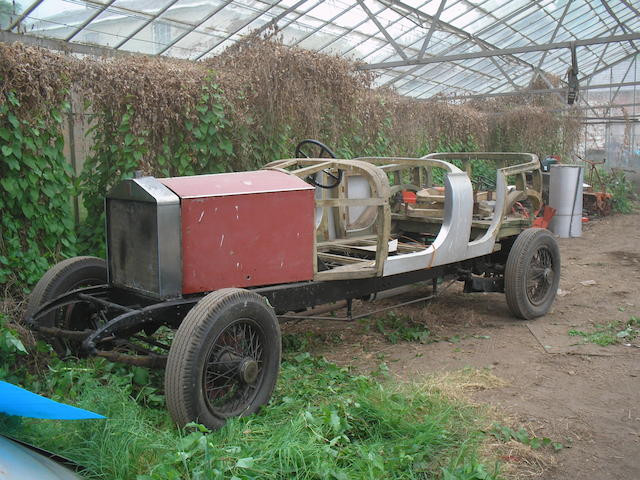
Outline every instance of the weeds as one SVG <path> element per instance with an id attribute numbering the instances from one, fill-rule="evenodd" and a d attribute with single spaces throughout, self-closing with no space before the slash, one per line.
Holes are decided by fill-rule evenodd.
<path id="1" fill-rule="evenodd" d="M 612 194 L 612 207 L 614 212 L 621 213 L 632 213 L 634 209 L 634 203 L 637 197 L 633 184 L 627 179 L 625 173 L 619 170 L 606 171 L 600 170 L 598 176 L 594 179 L 597 180 L 594 190 L 603 191 Z"/>
<path id="2" fill-rule="evenodd" d="M 622 342 L 622 341 L 629 342 L 640 336 L 640 317 L 633 316 L 626 322 L 611 322 L 605 325 L 596 324 L 594 331 L 585 331 L 572 329 L 567 333 L 571 336 L 579 336 L 583 338 L 583 343 L 592 343 L 602 346 L 606 346 Z"/>
<path id="3" fill-rule="evenodd" d="M 394 312 L 390 312 L 386 316 L 375 319 L 375 324 L 377 331 L 383 335 L 391 344 L 396 344 L 400 341 L 405 341 L 423 343 L 429 343 L 433 341 L 430 336 L 430 330 L 423 324 L 416 322 L 407 315 L 398 315 Z"/>
<path id="4" fill-rule="evenodd" d="M 234 478 L 315 479 L 394 478 L 498 479 L 498 467 L 484 467 L 478 452 L 486 433 L 481 430 L 481 412 L 462 401 L 450 398 L 436 389 L 425 390 L 419 386 L 388 387 L 367 376 L 357 376 L 342 368 L 307 353 L 288 353 L 282 366 L 281 377 L 270 406 L 253 416 L 231 419 L 221 431 L 211 432 L 199 425 L 192 425 L 182 431 L 176 430 L 163 405 L 162 372 L 114 364 L 96 358 L 65 362 L 53 356 L 44 375 L 19 370 L 12 380 L 39 394 L 103 414 L 107 420 L 69 422 L 32 420 L 0 416 L 0 431 L 70 458 L 87 468 L 82 474 L 91 479 L 211 479 Z M 0 371 L 0 378 L 7 379 L 26 351 L 16 335 L 0 326 L 0 356 L 8 368 Z"/>
<path id="5" fill-rule="evenodd" d="M 561 442 L 553 441 L 547 437 L 542 438 L 529 434 L 523 427 L 516 431 L 510 427 L 495 423 L 490 432 L 494 437 L 504 443 L 515 440 L 536 450 L 546 447 L 550 447 L 557 451 L 561 450 L 565 447 Z"/>

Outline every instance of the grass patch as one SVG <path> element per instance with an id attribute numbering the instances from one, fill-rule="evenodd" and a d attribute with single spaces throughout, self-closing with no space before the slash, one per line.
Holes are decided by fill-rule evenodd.
<path id="1" fill-rule="evenodd" d="M 221 431 L 211 432 L 196 424 L 180 432 L 173 425 L 161 401 L 162 374 L 113 364 L 98 358 L 66 362 L 53 358 L 43 375 L 25 374 L 21 383 L 28 388 L 51 398 L 104 414 L 109 420 L 67 422 L 4 417 L 0 419 L 0 431 L 68 457 L 87 467 L 84 477 L 94 479 L 250 479 L 254 478 L 349 479 L 372 478 L 408 479 L 416 478 L 469 479 L 490 479 L 498 477 L 497 466 L 486 467 L 479 458 L 480 446 L 489 434 L 482 428 L 482 416 L 477 408 L 446 395 L 433 385 L 390 387 L 379 383 L 370 377 L 356 375 L 325 360 L 303 353 L 289 356 L 283 364 L 278 387 L 270 406 L 257 415 L 231 420 Z"/>
<path id="2" fill-rule="evenodd" d="M 429 330 L 426 325 L 415 321 L 408 315 L 398 315 L 392 311 L 382 317 L 375 318 L 375 328 L 380 333 L 392 344 L 396 344 L 401 341 L 405 341 L 423 343 L 430 343 L 434 341 Z"/>
<path id="3" fill-rule="evenodd" d="M 585 331 L 572 329 L 568 331 L 568 335 L 582 337 L 582 343 L 591 343 L 604 346 L 625 342 L 629 342 L 640 336 L 640 318 L 633 316 L 626 322 L 611 322 L 605 325 L 596 324 L 594 329 L 590 331 Z"/>

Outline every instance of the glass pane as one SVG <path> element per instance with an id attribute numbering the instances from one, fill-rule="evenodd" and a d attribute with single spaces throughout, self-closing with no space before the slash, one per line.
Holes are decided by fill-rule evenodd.
<path id="1" fill-rule="evenodd" d="M 221 43 L 225 37 L 211 33 L 190 32 L 176 43 L 171 49 L 166 52 L 167 55 L 178 56 L 184 58 L 195 58 L 197 57 L 211 48 L 215 45 Z"/>
<path id="2" fill-rule="evenodd" d="M 74 38 L 74 41 L 95 44 L 108 47 L 115 47 L 123 42 L 138 29 L 142 27 L 148 20 L 135 17 L 130 14 L 124 14 L 109 10 L 106 10 L 98 16 Z"/>
<path id="3" fill-rule="evenodd" d="M 52 38 L 64 39 L 70 36 L 90 18 L 98 12 L 101 7 L 100 5 L 95 5 L 89 6 L 70 1 L 62 1 L 56 2 L 50 2 L 44 1 L 37 7 L 22 21 L 20 31 L 36 34 Z"/>
<path id="4" fill-rule="evenodd" d="M 454 19 L 458 18 L 466 13 L 470 10 L 470 7 L 461 2 L 458 2 L 449 6 L 449 2 L 444 9 L 441 14 L 440 19 L 445 22 L 450 22 Z"/>
<path id="5" fill-rule="evenodd" d="M 193 0 L 179 0 L 164 13 L 163 12 L 162 18 L 191 25 L 195 25 L 206 19 L 210 15 L 225 7 L 229 2 L 220 0 L 215 0 L 194 4 Z"/>
<path id="6" fill-rule="evenodd" d="M 346 11 L 336 19 L 335 19 L 333 23 L 339 26 L 350 29 L 361 23 L 362 23 L 368 19 L 368 17 L 364 11 L 360 8 L 353 8 Z"/>
<path id="7" fill-rule="evenodd" d="M 112 8 L 126 10 L 132 12 L 137 12 L 149 15 L 155 15 L 171 3 L 173 3 L 173 0 L 158 0 L 150 2 L 151 1 L 139 1 L 133 2 L 130 0 L 117 0 L 113 3 Z"/>
<path id="8" fill-rule="evenodd" d="M 145 27 L 130 40 L 123 44 L 120 48 L 127 51 L 137 52 L 149 54 L 158 54 L 166 48 L 172 40 L 185 31 L 185 28 L 175 28 L 171 23 L 164 21 L 155 21 Z"/>

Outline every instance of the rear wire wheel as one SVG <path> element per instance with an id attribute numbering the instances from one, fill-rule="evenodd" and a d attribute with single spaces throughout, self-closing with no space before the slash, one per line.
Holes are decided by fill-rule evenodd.
<path id="1" fill-rule="evenodd" d="M 198 302 L 185 318 L 177 331 L 169 353 L 165 375 L 165 390 L 167 406 L 175 422 L 181 426 L 193 421 L 214 429 L 222 427 L 227 418 L 252 414 L 269 401 L 277 380 L 281 356 L 281 338 L 279 325 L 275 313 L 262 296 L 245 290 L 229 288 L 211 293 Z"/>
<path id="2" fill-rule="evenodd" d="M 548 312 L 556 297 L 560 278 L 560 253 L 556 240 L 548 230 L 540 228 L 529 228 L 520 233 L 516 239 L 509 253 L 505 271 L 505 292 L 508 305 L 513 314 L 522 319 L 530 319 L 542 316 Z"/>
<path id="3" fill-rule="evenodd" d="M 30 317 L 44 304 L 66 293 L 80 288 L 98 285 L 107 284 L 107 269 L 106 262 L 101 258 L 86 256 L 69 258 L 56 264 L 43 275 L 30 294 L 25 314 L 26 317 Z M 62 307 L 38 319 L 38 325 L 43 326 L 82 331 L 88 328 L 95 328 L 90 317 L 93 311 L 91 306 L 81 302 L 76 304 Z M 58 338 L 45 338 L 58 354 L 62 355 L 79 353 L 79 343 Z"/>

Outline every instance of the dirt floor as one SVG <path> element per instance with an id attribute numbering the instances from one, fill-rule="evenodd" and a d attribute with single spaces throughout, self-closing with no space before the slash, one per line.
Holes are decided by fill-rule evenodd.
<path id="1" fill-rule="evenodd" d="M 306 321 L 293 327 L 285 327 L 285 332 L 306 332 L 314 349 L 333 361 L 371 371 L 384 362 L 392 375 L 401 380 L 413 380 L 422 375 L 471 367 L 488 369 L 506 382 L 505 386 L 474 393 L 474 400 L 494 405 L 521 424 L 527 425 L 538 437 L 548 437 L 568 447 L 553 455 L 555 462 L 539 475 L 539 479 L 640 479 L 640 340 L 603 347 L 592 344 L 580 344 L 583 338 L 569 335 L 569 330 L 593 331 L 596 325 L 627 321 L 633 315 L 640 317 L 640 214 L 607 217 L 585 224 L 582 238 L 560 239 L 562 270 L 559 294 L 550 314 L 534 321 L 518 321 L 511 316 L 503 294 L 462 294 L 460 286 L 456 284 L 425 306 L 423 302 L 396 309 L 393 315 L 426 325 L 435 343 L 398 342 L 392 345 L 369 320 L 349 323 Z M 424 289 L 400 296 L 400 301 L 428 292 Z M 386 300 L 355 308 L 377 308 L 392 301 Z"/>

